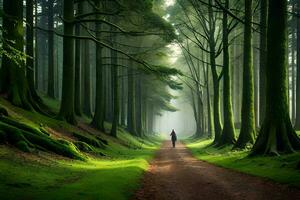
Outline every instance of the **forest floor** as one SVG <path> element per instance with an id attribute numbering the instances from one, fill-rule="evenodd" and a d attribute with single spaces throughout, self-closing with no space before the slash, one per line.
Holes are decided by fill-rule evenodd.
<path id="1" fill-rule="evenodd" d="M 34 127 L 38 127 L 42 124 L 47 130 L 51 130 L 50 134 L 51 138 L 63 139 L 70 142 L 78 141 L 72 135 L 73 132 L 79 133 L 89 138 L 95 135 L 99 136 L 107 141 L 108 145 L 104 149 L 93 147 L 93 152 L 86 152 L 80 151 L 80 153 L 85 159 L 84 161 L 67 158 L 48 151 L 35 150 L 30 153 L 23 152 L 10 144 L 0 144 L 0 200 L 18 200 L 53 199 L 57 200 L 62 199 L 117 200 L 126 200 L 133 196 L 135 190 L 139 187 L 139 182 L 144 172 L 148 169 L 149 163 L 157 149 L 160 147 L 161 139 L 156 136 L 150 136 L 142 138 L 135 137 L 126 132 L 124 128 L 118 127 L 118 138 L 111 137 L 107 134 L 98 131 L 90 127 L 88 123 L 90 119 L 79 118 L 79 126 L 73 126 L 61 121 L 15 107 L 5 100 L 0 97 L 0 105 L 7 109 L 11 117 L 23 123 Z M 49 99 L 43 99 L 46 103 L 56 110 L 58 106 L 57 102 Z M 106 123 L 106 129 L 110 130 L 110 124 Z"/>
<path id="2" fill-rule="evenodd" d="M 196 159 L 187 148 L 186 146 L 179 142 L 178 143 L 176 148 L 172 148 L 170 142 L 165 142 L 162 147 L 157 153 L 143 179 L 141 188 L 136 192 L 135 199 L 138 200 L 174 200 L 219 199 L 239 199 L 259 200 L 272 199 L 276 200 L 293 199 L 299 199 L 300 195 L 300 189 L 289 185 L 276 183 L 267 179 L 250 175 L 221 167 Z"/>

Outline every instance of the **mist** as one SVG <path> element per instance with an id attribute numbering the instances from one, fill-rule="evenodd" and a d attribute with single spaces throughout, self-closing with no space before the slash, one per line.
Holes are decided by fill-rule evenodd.
<path id="1" fill-rule="evenodd" d="M 155 120 L 154 121 L 154 130 L 156 133 L 160 133 L 164 138 L 168 138 L 171 131 L 174 129 L 176 133 L 179 138 L 185 138 L 191 136 L 195 133 L 196 129 L 196 124 L 195 120 L 193 116 L 193 111 L 188 99 L 184 96 L 184 91 L 187 89 L 185 88 L 184 87 L 183 91 L 173 91 L 170 93 L 178 98 L 176 98 L 171 100 L 171 105 L 177 108 L 177 112 L 172 112 L 164 111 L 161 116 L 156 116 Z"/>

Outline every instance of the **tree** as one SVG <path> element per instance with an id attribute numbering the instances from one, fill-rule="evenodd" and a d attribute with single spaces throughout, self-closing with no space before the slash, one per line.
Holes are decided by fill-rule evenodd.
<path id="1" fill-rule="evenodd" d="M 43 106 L 43 103 L 41 99 L 38 95 L 35 89 L 35 73 L 36 67 L 34 64 L 34 40 L 33 21 L 33 0 L 27 0 L 26 3 L 26 52 L 26 56 L 27 54 L 26 61 L 26 76 L 30 93 L 31 97 L 35 101 L 40 105 L 38 106 Z"/>
<path id="2" fill-rule="evenodd" d="M 134 135 L 137 135 L 136 130 L 136 125 L 135 120 L 136 116 L 135 107 L 135 82 L 133 72 L 134 74 L 133 66 L 133 62 L 130 62 L 128 70 L 128 93 L 127 98 L 128 96 L 127 111 L 127 128 L 128 132 Z"/>
<path id="3" fill-rule="evenodd" d="M 114 137 L 118 136 L 117 135 L 117 129 L 119 122 L 119 93 L 118 86 L 119 88 L 118 79 L 118 68 L 117 57 L 118 55 L 116 51 L 112 50 L 111 51 L 111 73 L 112 89 L 113 107 L 113 113 L 112 126 L 110 134 Z M 112 33 L 111 34 L 111 38 L 112 44 L 114 44 L 116 39 L 116 35 Z"/>
<path id="4" fill-rule="evenodd" d="M 261 23 L 260 30 L 261 34 L 260 35 L 260 56 L 259 60 L 260 60 L 259 83 L 260 84 L 259 89 L 259 95 L 260 93 L 259 102 L 259 125 L 262 125 L 265 113 L 266 102 L 265 104 L 266 98 L 265 100 L 266 88 L 266 77 L 265 79 L 266 74 L 265 70 L 266 66 L 267 40 L 267 12 L 268 0 L 265 0 L 260 2 L 260 25 Z"/>
<path id="5" fill-rule="evenodd" d="M 73 22 L 74 18 L 74 0 L 64 0 L 63 12 L 64 24 L 64 33 L 65 37 L 63 39 L 63 75 L 62 92 L 62 96 L 60 109 L 59 114 L 59 118 L 67 121 L 68 123 L 75 124 L 77 123 L 75 118 L 74 105 L 74 85 L 75 79 L 74 74 L 75 76 L 74 55 L 74 38 L 67 36 L 72 36 L 74 33 L 74 26 Z"/>
<path id="6" fill-rule="evenodd" d="M 102 84 L 104 84 L 103 75 L 102 56 L 102 49 L 103 49 L 101 45 L 97 43 L 96 46 L 96 100 L 95 111 L 92 122 L 91 121 L 92 126 L 104 132 L 105 130 L 104 124 L 105 110 L 105 98 L 103 94 L 105 94 L 104 88 L 106 87 Z M 100 34 L 101 26 L 100 22 L 96 22 L 96 28 L 97 32 L 96 34 L 97 38 L 101 38 L 101 32 Z M 97 7 L 99 7 L 99 3 L 95 5 L 97 5 Z M 97 19 L 101 16 L 97 15 Z"/>
<path id="7" fill-rule="evenodd" d="M 81 50 L 82 52 L 81 46 L 82 40 L 78 39 L 76 39 L 75 42 L 75 88 L 74 107 L 76 115 L 81 116 L 82 114 L 82 86 L 81 88 L 82 82 L 82 57 Z M 77 15 L 79 15 L 83 13 L 83 2 L 78 2 L 77 7 Z M 81 33 L 81 29 L 80 24 L 76 24 L 75 27 L 75 33 L 76 35 L 80 35 Z"/>
<path id="8" fill-rule="evenodd" d="M 35 102 L 33 100 L 29 89 L 27 80 L 25 74 L 25 64 L 24 60 L 25 55 L 23 54 L 24 40 L 23 17 L 23 0 L 3 0 L 3 10 L 5 14 L 3 17 L 3 48 L 4 52 L 2 56 L 2 66 L 0 70 L 0 93 L 6 94 L 9 100 L 15 105 L 29 110 L 33 110 L 33 106 L 35 106 Z"/>
<path id="9" fill-rule="evenodd" d="M 296 22 L 297 20 L 297 66 L 296 83 L 296 115 L 295 128 L 296 130 L 300 130 L 300 102 L 299 104 L 300 98 L 300 20 L 297 16 Z M 297 2 L 297 13 L 299 16 L 300 12 L 300 4 L 298 0 Z"/>
<path id="10" fill-rule="evenodd" d="M 268 20 L 267 43 L 267 54 L 266 77 L 266 111 L 264 120 L 258 137 L 252 150 L 252 155 L 261 154 L 275 154 L 277 155 L 281 152 L 292 152 L 300 149 L 300 140 L 292 126 L 289 115 L 287 83 L 288 72 L 286 58 L 287 60 L 287 11 L 286 13 L 287 5 L 287 0 L 279 0 L 281 1 L 270 0 L 268 8 Z"/>
<path id="11" fill-rule="evenodd" d="M 49 97 L 54 98 L 55 98 L 55 79 L 54 74 L 55 70 L 54 65 L 54 36 L 53 32 L 49 32 L 48 35 L 48 88 L 47 93 Z M 53 13 L 54 0 L 48 0 L 48 28 L 49 30 L 53 30 L 54 28 L 54 11 Z"/>
<path id="12" fill-rule="evenodd" d="M 218 143 L 218 145 L 230 144 L 234 144 L 236 140 L 235 139 L 235 130 L 233 116 L 232 108 L 231 87 L 231 68 L 229 58 L 229 46 L 228 37 L 229 33 L 228 26 L 228 22 L 227 11 L 223 9 L 223 24 L 222 22 L 223 28 L 223 100 L 224 106 L 223 104 L 224 122 L 224 126 L 222 132 L 221 137 Z M 225 7 L 228 11 L 229 5 L 229 0 L 225 0 Z"/>
<path id="13" fill-rule="evenodd" d="M 245 13 L 244 36 L 244 54 L 243 83 L 242 106 L 242 120 L 240 134 L 238 138 L 237 142 L 235 146 L 237 148 L 244 148 L 248 143 L 252 144 L 254 143 L 255 131 L 254 98 L 254 85 L 253 74 L 252 51 L 252 46 L 251 48 L 252 42 L 252 0 L 245 0 Z"/>

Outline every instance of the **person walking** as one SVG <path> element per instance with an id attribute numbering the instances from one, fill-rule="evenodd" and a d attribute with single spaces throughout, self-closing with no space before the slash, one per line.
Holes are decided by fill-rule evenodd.
<path id="1" fill-rule="evenodd" d="M 170 134 L 173 147 L 174 149 L 175 147 L 175 145 L 177 138 L 176 134 L 173 128 L 171 133 L 172 134 Z"/>

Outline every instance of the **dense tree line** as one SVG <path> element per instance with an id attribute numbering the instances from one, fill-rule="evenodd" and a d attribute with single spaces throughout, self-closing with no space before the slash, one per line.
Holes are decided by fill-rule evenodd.
<path id="1" fill-rule="evenodd" d="M 76 125 L 82 123 L 82 116 L 87 117 L 91 126 L 116 138 L 119 127 L 124 127 L 132 134 L 139 137 L 153 133 L 155 117 L 161 115 L 163 111 L 177 111 L 170 103 L 175 97 L 169 91 L 183 89 L 181 82 L 190 90 L 185 94 L 190 101 L 196 124 L 195 137 L 212 137 L 216 146 L 232 145 L 236 149 L 252 148 L 253 154 L 276 154 L 300 150 L 300 141 L 295 130 L 300 129 L 300 35 L 299 0 L 293 0 L 247 0 L 243 1 L 215 0 L 177 0 L 174 5 L 164 9 L 162 0 L 77 0 L 3 0 L 1 61 L 0 78 L 0 94 L 16 106 Z M 178 60 L 179 69 L 168 67 L 167 45 L 174 42 L 181 48 L 181 56 Z M 50 110 L 41 99 L 41 94 L 60 101 L 59 111 Z M 0 119 L 5 130 L 8 124 L 13 125 L 20 129 L 20 125 Z M 165 11 L 169 14 L 163 17 Z M 1 109 L 2 115 L 6 112 Z"/>
<path id="2" fill-rule="evenodd" d="M 16 106 L 76 125 L 82 123 L 82 115 L 89 119 L 91 126 L 116 138 L 119 127 L 127 128 L 128 132 L 136 136 L 141 137 L 154 132 L 153 125 L 155 116 L 160 115 L 163 110 L 175 112 L 177 108 L 171 107 L 170 102 L 174 97 L 170 94 L 170 90 L 178 90 L 182 89 L 181 83 L 175 81 L 174 76 L 182 74 L 179 70 L 167 67 L 166 59 L 163 59 L 166 49 L 166 45 L 176 38 L 174 28 L 159 15 L 153 12 L 155 6 L 159 9 L 161 1 L 94 0 L 90 1 L 80 0 L 3 0 L 2 31 L 2 61 L 0 71 L 0 91 L 1 95 Z M 60 107 L 58 111 L 52 111 L 43 101 L 41 94 L 60 101 Z M 16 131 L 23 130 L 12 118 L 10 124 L 2 117 L 0 131 L 12 125 Z M 6 113 L 4 108 L 1 112 Z"/>
<path id="3" fill-rule="evenodd" d="M 297 15 L 300 1 L 273 1 L 247 0 L 243 1 L 211 0 L 193 0 L 179 1 L 173 7 L 169 8 L 170 18 L 179 34 L 177 40 L 183 52 L 181 63 L 185 62 L 188 67 L 185 71 L 192 78 L 186 78 L 185 82 L 191 90 L 192 95 L 188 95 L 194 112 L 205 113 L 201 115 L 195 113 L 195 119 L 198 128 L 201 124 L 207 124 L 197 129 L 195 136 L 200 137 L 213 137 L 215 146 L 232 145 L 236 148 L 242 148 L 252 147 L 253 154 L 277 154 L 285 152 L 292 152 L 299 149 L 300 141 L 295 130 L 299 129 L 297 121 L 300 115 L 297 109 L 300 104 L 297 98 L 299 86 L 298 67 L 300 53 L 297 48 L 299 16 Z"/>

